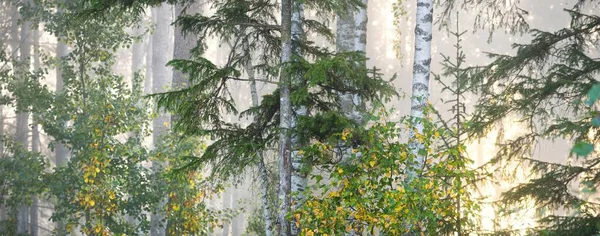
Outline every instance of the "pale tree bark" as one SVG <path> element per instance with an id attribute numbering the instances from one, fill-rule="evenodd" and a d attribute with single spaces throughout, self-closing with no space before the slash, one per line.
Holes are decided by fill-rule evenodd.
<path id="1" fill-rule="evenodd" d="M 292 148 L 291 157 L 291 211 L 294 216 L 291 223 L 291 235 L 296 236 L 300 234 L 299 219 L 300 215 L 295 213 L 304 204 L 305 198 L 304 193 L 307 183 L 307 177 L 305 173 L 305 164 L 299 152 L 303 145 L 302 140 L 304 139 L 298 135 L 298 132 L 294 132 L 291 136 L 291 144 Z M 292 6 L 291 21 L 292 52 L 298 56 L 302 56 L 302 51 L 301 46 L 304 35 L 303 27 L 304 13 L 304 5 L 298 1 L 294 1 Z M 291 125 L 291 129 L 294 130 L 297 126 L 298 117 L 307 116 L 307 108 L 302 105 L 293 105 L 292 108 L 293 112 Z M 297 73 L 292 75 L 292 86 L 295 87 L 302 86 L 302 75 Z"/>
<path id="2" fill-rule="evenodd" d="M 366 13 L 366 9 L 361 9 L 355 13 L 350 12 L 341 14 L 338 14 L 336 33 L 336 48 L 337 52 L 359 51 L 364 53 L 366 46 L 366 26 L 367 20 Z M 363 115 L 360 110 L 363 105 L 361 98 L 356 93 L 346 92 L 340 92 L 339 96 L 342 113 L 351 120 L 359 124 L 363 124 Z M 350 147 L 340 147 L 342 158 L 344 161 L 351 157 L 352 152 Z M 363 3 L 366 5 L 368 1 L 364 0 Z"/>
<path id="3" fill-rule="evenodd" d="M 132 82 L 134 78 L 136 73 L 140 73 L 143 68 L 144 64 L 144 43 L 140 41 L 137 41 L 133 43 L 131 50 L 132 55 L 131 64 L 131 76 Z M 142 32 L 142 28 L 143 27 L 139 26 L 133 30 L 133 34 L 137 36 L 139 36 Z"/>
<path id="4" fill-rule="evenodd" d="M 61 141 L 57 141 L 56 143 L 54 152 L 55 156 L 55 161 L 56 167 L 66 167 L 68 161 L 69 155 L 69 151 L 65 144 Z M 63 71 L 63 67 L 60 65 L 56 67 L 56 72 L 55 91 L 57 95 L 62 94 L 64 89 Z M 56 54 L 56 58 L 61 59 L 65 59 L 68 55 L 68 46 L 59 39 L 57 41 Z M 63 236 L 67 234 L 66 223 L 63 219 L 56 222 L 57 235 Z M 59 8 L 58 10 L 59 12 L 63 9 Z"/>
<path id="5" fill-rule="evenodd" d="M 367 35 L 368 11 L 367 13 L 368 5 L 368 0 L 362 0 L 363 7 L 359 8 L 355 14 L 354 21 L 355 32 L 354 37 L 354 50 L 361 52 L 366 53 Z"/>
<path id="6" fill-rule="evenodd" d="M 144 94 L 150 94 L 152 91 L 152 69 L 151 67 L 152 63 L 153 49 L 152 45 L 153 39 L 152 41 L 152 36 L 149 36 L 145 45 L 145 50 L 146 54 L 145 59 L 145 69 L 144 90 Z M 155 19 L 156 14 L 153 12 L 150 13 L 150 21 L 155 22 L 154 17 Z"/>
<path id="7" fill-rule="evenodd" d="M 366 53 L 367 23 L 367 10 L 368 0 L 362 0 L 363 7 L 359 8 L 356 12 L 349 12 L 341 14 L 338 14 L 336 34 L 336 47 L 337 52 L 345 52 L 354 51 Z M 358 94 L 349 92 L 340 92 L 339 95 L 340 103 L 342 111 L 345 117 L 360 125 L 364 124 L 364 115 L 362 112 L 364 109 L 364 104 L 361 98 Z M 344 161 L 351 160 L 353 147 L 343 144 L 339 146 L 341 158 Z M 353 229 L 345 235 L 358 235 L 360 234 Z M 361 153 L 355 153 L 356 157 L 361 157 Z M 362 64 L 361 66 L 366 66 L 366 64 Z M 350 221 L 354 221 L 354 219 L 349 219 Z"/>
<path id="8" fill-rule="evenodd" d="M 284 70 L 280 68 L 280 118 L 279 151 L 278 155 L 279 161 L 279 187 L 278 198 L 279 202 L 278 217 L 278 227 L 277 231 L 279 236 L 287 235 L 291 235 L 290 224 L 286 217 L 290 211 L 291 169 L 291 139 L 290 132 L 292 120 L 292 108 L 290 98 L 291 75 Z M 282 0 L 281 3 L 281 36 L 282 44 L 281 61 L 282 66 L 286 66 L 291 60 L 292 50 L 291 23 L 292 5 L 295 0 Z"/>
<path id="9" fill-rule="evenodd" d="M 170 6 L 165 3 L 153 10 L 156 16 L 156 30 L 152 37 L 152 75 L 153 79 L 152 83 L 153 93 L 165 92 L 168 84 L 168 71 L 166 65 L 168 61 L 167 54 L 170 37 L 169 30 L 172 14 Z M 164 196 L 161 200 L 156 212 L 151 215 L 151 236 L 162 236 L 166 235 L 166 227 L 167 223 L 165 214 L 163 210 L 167 203 L 167 196 Z M 153 120 L 153 133 L 152 135 L 154 147 L 157 144 L 163 135 L 167 134 L 168 130 L 169 115 L 159 112 L 158 117 Z M 166 167 L 167 163 L 156 161 L 152 163 L 152 168 L 155 173 L 161 172 Z"/>
<path id="10" fill-rule="evenodd" d="M 180 26 L 175 25 L 174 30 L 174 36 L 173 59 L 191 59 L 191 51 L 196 45 L 197 41 L 195 35 L 185 35 Z M 178 4 L 175 5 L 175 19 L 181 16 L 186 15 L 191 15 L 202 12 L 202 9 L 199 1 L 195 1 L 187 4 L 186 5 Z M 189 86 L 189 81 L 183 72 L 177 70 L 173 70 L 173 76 L 172 87 L 176 89 L 184 88 Z"/>
<path id="11" fill-rule="evenodd" d="M 258 170 L 260 178 L 261 203 L 263 211 L 263 218 L 266 236 L 273 236 L 273 221 L 271 215 L 271 211 L 268 197 L 269 193 L 269 180 L 268 171 L 266 165 L 266 159 L 262 153 L 257 153 L 257 157 L 259 158 L 258 166 Z M 252 102 L 252 106 L 257 107 L 259 104 L 259 102 L 256 84 L 254 72 L 254 68 L 252 64 L 252 60 L 248 60 L 248 61 L 245 65 L 245 69 L 248 75 L 250 83 L 250 89 Z"/>
<path id="12" fill-rule="evenodd" d="M 38 196 L 32 196 L 32 205 L 30 208 L 30 219 L 29 230 L 32 236 L 38 236 L 39 218 L 39 201 Z M 37 72 L 41 68 L 40 59 L 40 44 L 40 35 L 39 26 L 35 26 L 33 30 L 33 46 L 34 50 L 33 57 L 33 70 Z M 40 138 L 39 127 L 37 122 L 35 118 L 32 120 L 31 151 L 35 153 L 40 152 Z"/>
<path id="13" fill-rule="evenodd" d="M 234 188 L 230 187 L 226 189 L 226 190 L 222 195 L 222 209 L 232 209 L 233 204 L 232 203 L 232 193 L 233 189 Z M 221 235 L 224 236 L 229 236 L 231 231 L 231 224 L 233 223 L 232 220 L 228 220 L 223 223 L 223 225 Z"/>
<path id="14" fill-rule="evenodd" d="M 19 79 L 19 83 L 27 83 L 30 64 L 29 62 L 30 58 L 30 49 L 31 45 L 30 36 L 30 22 L 23 20 L 22 22 L 20 42 L 20 59 L 19 72 L 20 70 Z M 16 130 L 16 140 L 24 149 L 29 150 L 29 112 L 17 111 Z M 29 229 L 29 206 L 23 204 L 18 207 L 17 233 L 22 234 L 28 233 Z M 17 101 L 17 103 L 21 103 L 23 101 Z"/>
<path id="15" fill-rule="evenodd" d="M 433 10 L 433 0 L 417 0 L 415 36 L 415 43 L 413 67 L 412 93 L 411 104 L 411 117 L 416 121 L 414 130 L 418 133 L 423 133 L 423 123 L 419 120 L 424 118 L 424 108 L 426 107 L 429 95 L 429 81 L 430 75 L 431 53 L 432 28 Z M 411 150 L 417 158 L 417 165 L 422 166 L 425 158 L 417 152 L 423 148 L 423 144 L 413 141 L 409 144 Z M 408 171 L 406 180 L 410 181 L 416 177 L 415 171 Z M 411 130 L 409 138 L 415 137 L 415 131 Z"/>
<path id="16" fill-rule="evenodd" d="M 9 34 L 10 38 L 9 42 L 11 50 L 10 55 L 11 55 L 12 65 L 14 71 L 18 70 L 17 69 L 18 54 L 19 42 L 19 24 L 18 26 L 19 15 L 17 7 L 11 3 L 11 26 Z M 9 217 L 9 212 L 12 211 L 8 208 L 4 208 L 0 215 L 0 221 L 5 222 Z M 3 120 L 4 122 L 4 115 Z"/>
<path id="17" fill-rule="evenodd" d="M 433 0 L 417 0 L 415 36 L 415 43 L 413 67 L 412 93 L 411 102 L 411 118 L 413 119 L 415 127 L 409 131 L 409 149 L 417 159 L 414 167 L 405 172 L 407 176 L 404 182 L 409 183 L 417 177 L 414 169 L 420 168 L 424 163 L 424 156 L 419 154 L 419 150 L 423 149 L 424 145 L 415 140 L 416 133 L 423 133 L 424 126 L 422 121 L 425 117 L 424 110 L 427 105 L 429 94 L 429 86 L 431 55 L 432 26 L 433 12 Z M 405 235 L 417 235 L 417 232 L 409 232 Z"/>

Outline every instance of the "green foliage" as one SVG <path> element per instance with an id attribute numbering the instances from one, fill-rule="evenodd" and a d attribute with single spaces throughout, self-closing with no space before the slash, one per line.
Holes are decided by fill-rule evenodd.
<path id="1" fill-rule="evenodd" d="M 503 194 L 500 204 L 506 207 L 517 205 L 527 199 L 532 200 L 538 209 L 547 209 L 546 213 L 540 215 L 539 226 L 528 230 L 531 234 L 552 235 L 589 235 L 599 232 L 593 222 L 597 222 L 596 204 L 587 197 L 594 192 L 598 182 L 598 158 L 594 147 L 598 140 L 597 123 L 595 119 L 597 112 L 589 108 L 598 98 L 598 88 L 596 78 L 600 65 L 598 61 L 590 56 L 593 50 L 586 45 L 596 40 L 595 32 L 600 22 L 598 16 L 585 14 L 579 11 L 581 2 L 572 10 L 564 10 L 572 17 L 570 26 L 553 32 L 531 30 L 533 39 L 527 44 L 515 44 L 516 54 L 512 56 L 507 55 L 489 54 L 495 60 L 488 66 L 469 68 L 470 79 L 464 86 L 480 93 L 470 131 L 480 137 L 484 135 L 503 119 L 510 116 L 518 118 L 523 134 L 500 143 L 500 150 L 487 166 L 503 167 L 504 163 L 518 162 L 527 165 L 532 174 L 529 181 L 518 185 Z M 567 164 L 542 161 L 531 157 L 537 142 L 543 140 L 567 139 L 575 143 L 571 153 L 586 157 L 575 162 Z M 572 185 L 579 185 L 582 191 L 575 190 Z M 502 231 L 497 233 L 511 233 Z M 569 157 L 566 153 L 564 159 Z"/>
<path id="2" fill-rule="evenodd" d="M 170 166 L 178 166 L 182 161 L 181 156 L 188 156 L 199 155 L 205 150 L 206 145 L 197 138 L 183 138 L 173 134 L 169 134 L 162 137 L 160 142 L 151 154 L 153 160 L 170 163 L 164 173 L 159 173 L 154 180 L 153 188 L 155 189 L 157 196 L 168 196 L 168 203 L 165 210 L 167 214 L 167 232 L 171 235 L 207 235 L 223 221 L 232 218 L 233 212 L 227 209 L 223 210 L 216 210 L 210 209 L 207 205 L 208 200 L 217 193 L 222 191 L 222 187 L 218 182 L 212 181 L 208 181 L 202 174 L 202 169 L 190 171 L 185 173 L 175 171 Z"/>
<path id="3" fill-rule="evenodd" d="M 468 199 L 468 194 L 459 182 L 450 180 L 460 178 L 465 181 L 472 180 L 475 176 L 473 171 L 466 169 L 466 165 L 470 163 L 467 159 L 450 158 L 464 151 L 464 145 L 451 148 L 439 148 L 444 137 L 450 135 L 451 131 L 437 125 L 429 119 L 420 122 L 425 126 L 423 134 L 416 134 L 414 138 L 425 145 L 417 152 L 426 156 L 426 163 L 422 166 L 415 165 L 417 158 L 410 150 L 408 142 L 396 141 L 407 135 L 408 131 L 415 129 L 415 123 L 410 119 L 403 119 L 398 123 L 388 121 L 383 117 L 371 120 L 372 124 L 362 135 L 363 144 L 352 148 L 353 158 L 349 161 L 322 166 L 325 175 L 317 174 L 312 175 L 315 183 L 310 189 L 305 206 L 291 217 L 303 228 L 303 235 L 336 235 L 340 233 L 353 231 L 370 235 L 376 231 L 388 235 L 397 235 L 413 231 L 426 233 L 430 235 L 443 235 L 455 231 L 455 220 L 459 212 L 453 199 L 460 197 L 464 198 L 462 215 L 469 216 L 478 206 Z M 340 142 L 347 142 L 351 148 L 350 141 L 356 133 L 348 130 L 337 135 L 338 139 L 331 144 L 318 142 L 302 150 L 303 155 L 310 159 L 324 152 L 336 152 L 333 146 Z M 419 177 L 409 183 L 403 181 L 407 170 L 413 170 Z M 464 226 L 474 223 L 465 219 Z"/>
<path id="4" fill-rule="evenodd" d="M 3 136 L 2 141 L 2 153 L 0 159 L 0 205 L 6 207 L 5 209 L 9 212 L 8 216 L 14 216 L 19 206 L 31 204 L 32 196 L 36 196 L 46 191 L 47 188 L 45 180 L 47 175 L 46 170 L 48 164 L 45 158 L 39 153 L 33 153 L 13 141 L 9 138 Z M 17 219 L 10 217 L 4 221 L 0 222 L 0 233 L 8 235 L 17 235 L 15 225 Z"/>

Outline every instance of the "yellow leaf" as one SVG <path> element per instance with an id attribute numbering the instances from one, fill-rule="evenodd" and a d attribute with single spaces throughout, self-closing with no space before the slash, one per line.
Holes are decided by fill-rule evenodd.
<path id="1" fill-rule="evenodd" d="M 376 163 L 376 162 L 377 161 L 373 160 L 369 162 L 369 165 L 372 167 L 374 167 Z"/>
<path id="2" fill-rule="evenodd" d="M 94 200 L 90 200 L 89 203 L 89 205 L 93 207 L 95 205 L 95 201 Z"/>
<path id="3" fill-rule="evenodd" d="M 166 127 L 168 127 L 169 126 L 169 122 L 166 121 L 162 124 Z"/>
<path id="4" fill-rule="evenodd" d="M 344 171 L 342 170 L 344 169 L 338 168 L 337 171 L 339 174 L 343 174 Z"/>
<path id="5" fill-rule="evenodd" d="M 301 227 L 300 226 L 300 215 L 301 214 L 297 213 L 295 215 L 295 223 L 297 228 Z"/>

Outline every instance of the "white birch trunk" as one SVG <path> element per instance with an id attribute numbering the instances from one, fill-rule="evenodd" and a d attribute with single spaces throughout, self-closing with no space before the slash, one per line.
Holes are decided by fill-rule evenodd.
<path id="1" fill-rule="evenodd" d="M 305 190 L 307 183 L 307 178 L 303 171 L 305 168 L 301 155 L 299 155 L 299 151 L 303 145 L 300 138 L 297 133 L 291 134 L 291 147 L 292 145 L 291 162 L 292 171 L 291 178 L 291 211 L 294 216 L 296 216 L 295 212 L 303 205 L 305 198 L 303 191 Z M 291 23 L 292 51 L 298 56 L 302 56 L 301 46 L 304 35 L 303 27 L 304 13 L 304 5 L 298 1 L 294 1 L 292 6 Z M 293 111 L 291 129 L 294 130 L 297 126 L 298 117 L 305 116 L 307 115 L 307 108 L 304 106 L 292 106 Z M 296 236 L 300 234 L 299 219 L 295 217 L 292 217 L 291 227 L 291 235 Z M 302 74 L 292 74 L 292 84 L 295 86 L 301 86 L 302 80 Z"/>
<path id="2" fill-rule="evenodd" d="M 25 20 L 22 22 L 20 42 L 20 61 L 21 63 L 19 71 L 21 72 L 19 76 L 19 83 L 27 83 L 27 79 L 29 70 L 30 48 L 31 44 L 30 37 L 30 22 Z M 21 144 L 24 149 L 29 150 L 29 112 L 17 112 L 16 139 L 17 143 Z M 18 207 L 17 233 L 22 234 L 28 233 L 29 229 L 29 206 L 23 204 Z M 20 101 L 16 102 L 20 104 Z"/>
<path id="3" fill-rule="evenodd" d="M 155 9 L 156 17 L 156 30 L 152 38 L 152 76 L 153 78 L 152 83 L 153 93 L 164 92 L 168 83 L 168 70 L 166 66 L 168 59 L 166 56 L 168 53 L 169 38 L 170 40 L 169 29 L 172 14 L 170 6 L 166 4 L 163 4 Z M 163 210 L 167 203 L 167 196 L 164 196 L 161 200 L 156 213 L 151 215 L 151 236 L 162 236 L 166 235 L 166 227 L 167 223 L 165 214 Z M 156 145 L 159 141 L 162 135 L 166 134 L 169 128 L 164 124 L 169 122 L 169 117 L 165 114 L 159 112 L 158 117 L 153 120 L 153 144 Z M 153 162 L 152 167 L 153 171 L 158 172 L 162 171 L 167 163 Z"/>
<path id="4" fill-rule="evenodd" d="M 38 196 L 32 196 L 32 205 L 29 212 L 30 218 L 29 231 L 32 236 L 38 236 L 39 218 L 39 201 Z M 40 59 L 39 50 L 40 46 L 39 43 L 40 38 L 39 25 L 33 29 L 33 46 L 34 50 L 33 57 L 33 70 L 36 71 L 40 69 Z M 32 119 L 32 130 L 31 147 L 31 151 L 35 153 L 40 152 L 40 140 L 39 127 L 37 121 L 34 119 Z"/>
<path id="5" fill-rule="evenodd" d="M 260 153 L 256 153 L 258 159 L 259 157 L 258 168 L 260 179 L 261 203 L 263 211 L 263 216 L 265 231 L 265 236 L 273 236 L 273 225 L 270 206 L 268 198 L 269 192 L 269 180 L 265 157 Z M 252 106 L 256 107 L 259 106 L 259 101 L 257 91 L 256 83 L 254 73 L 254 68 L 250 59 L 245 66 L 250 82 L 250 89 L 252 101 Z"/>
<path id="6" fill-rule="evenodd" d="M 69 151 L 62 141 L 56 143 L 55 150 L 55 161 L 56 167 L 66 167 L 68 161 Z M 56 66 L 56 82 L 55 86 L 56 94 L 61 94 L 64 89 L 63 73 L 62 66 Z M 57 43 L 56 56 L 58 58 L 65 58 L 68 54 L 68 47 L 63 43 L 59 40 Z M 61 221 L 56 222 L 57 235 L 66 235 L 66 222 L 63 220 L 59 220 Z"/>
<path id="7" fill-rule="evenodd" d="M 366 0 L 361 1 L 365 6 L 364 8 L 360 8 L 355 12 L 342 15 L 338 15 L 336 44 L 338 52 L 356 51 L 359 52 L 366 53 L 367 7 L 368 1 Z M 364 124 L 364 118 L 361 110 L 364 106 L 362 100 L 358 94 L 349 92 L 341 92 L 339 95 L 341 108 L 344 116 L 358 124 Z M 344 161 L 350 160 L 352 156 L 352 147 L 343 144 L 339 146 L 341 154 L 341 160 Z M 357 235 L 354 229 L 352 229 L 344 235 Z M 356 153 L 355 156 L 361 156 L 361 153 Z M 350 222 L 354 221 L 353 217 L 350 221 Z M 366 66 L 366 64 L 362 64 L 361 66 Z"/>
<path id="8" fill-rule="evenodd" d="M 433 14 L 433 0 L 417 0 L 415 36 L 415 45 L 413 67 L 413 73 L 411 107 L 411 117 L 416 120 L 415 127 L 417 133 L 423 133 L 423 123 L 419 121 L 424 117 L 424 108 L 426 107 L 429 95 L 429 84 L 431 57 L 432 24 Z M 417 165 L 422 166 L 424 161 L 424 157 L 418 154 L 418 151 L 423 148 L 423 144 L 414 141 L 410 143 L 410 149 L 417 158 Z M 410 181 L 416 177 L 415 171 L 407 171 L 407 181 Z M 412 138 L 416 135 L 412 129 L 408 138 Z"/>
<path id="9" fill-rule="evenodd" d="M 279 146 L 279 188 L 278 197 L 279 201 L 278 218 L 278 227 L 277 231 L 279 236 L 290 235 L 290 223 L 286 218 L 290 210 L 291 166 L 291 148 L 290 131 L 292 119 L 292 110 L 290 98 L 290 86 L 291 75 L 280 69 L 280 123 Z M 292 3 L 295 0 L 282 0 L 281 3 L 281 37 L 282 43 L 281 62 L 282 66 L 286 66 L 290 62 L 292 53 L 291 24 Z"/>
<path id="10" fill-rule="evenodd" d="M 409 140 L 413 140 L 409 144 L 409 149 L 416 158 L 415 166 L 405 172 L 407 176 L 404 182 L 409 183 L 417 177 L 414 169 L 420 168 L 424 163 L 424 156 L 419 154 L 419 150 L 423 149 L 425 146 L 414 139 L 416 133 L 422 133 L 424 128 L 422 120 L 424 118 L 424 110 L 427 104 L 429 93 L 429 84 L 431 57 L 432 23 L 433 15 L 433 0 L 417 0 L 415 36 L 415 45 L 413 67 L 412 96 L 411 99 L 411 117 L 414 122 L 415 128 L 410 130 L 409 135 Z M 416 232 L 409 232 L 405 235 L 416 235 Z"/>
<path id="11" fill-rule="evenodd" d="M 180 26 L 175 25 L 174 30 L 174 40 L 173 59 L 191 59 L 191 50 L 196 46 L 197 40 L 195 35 L 184 35 Z M 188 14 L 192 15 L 196 13 L 200 13 L 202 11 L 201 7 L 200 2 L 195 2 L 188 4 L 187 3 L 185 9 L 183 4 L 179 4 L 175 5 L 175 20 L 181 16 Z M 173 70 L 173 78 L 172 85 L 174 89 L 184 88 L 189 86 L 189 81 L 185 74 L 178 70 Z"/>
<path id="12" fill-rule="evenodd" d="M 141 41 L 137 41 L 133 43 L 131 50 L 132 55 L 131 64 L 131 76 L 132 82 L 134 78 L 136 73 L 141 73 L 144 65 L 144 43 Z M 139 27 L 133 30 L 133 34 L 137 36 L 141 34 L 141 26 L 139 26 Z"/>
<path id="13" fill-rule="evenodd" d="M 144 89 L 144 94 L 150 94 L 152 91 L 152 62 L 153 52 L 152 42 L 153 44 L 152 36 L 148 36 L 145 46 L 145 50 L 146 54 L 145 59 L 145 68 Z M 155 18 L 156 14 L 154 12 L 150 12 L 150 20 L 155 23 Z"/>

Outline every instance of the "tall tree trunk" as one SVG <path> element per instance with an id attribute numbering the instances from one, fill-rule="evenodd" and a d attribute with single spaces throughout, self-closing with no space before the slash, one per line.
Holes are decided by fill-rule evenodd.
<path id="1" fill-rule="evenodd" d="M 258 167 L 259 175 L 260 177 L 261 203 L 263 211 L 263 217 L 265 232 L 265 236 L 273 236 L 273 221 L 271 215 L 271 210 L 269 200 L 269 179 L 268 172 L 266 164 L 266 159 L 262 153 L 257 153 L 257 157 L 259 158 Z M 252 64 L 252 60 L 248 60 L 245 66 L 250 82 L 250 89 L 252 101 L 252 106 L 256 107 L 259 105 L 259 101 L 254 73 L 254 68 Z"/>
<path id="2" fill-rule="evenodd" d="M 343 52 L 354 51 L 366 53 L 367 21 L 367 0 L 362 0 L 362 4 L 364 4 L 365 8 L 360 8 L 355 12 L 350 12 L 343 14 L 338 14 L 336 38 L 336 46 L 338 52 Z M 364 104 L 358 94 L 349 92 L 343 92 L 339 94 L 340 103 L 344 116 L 349 119 L 358 124 L 364 124 L 364 118 L 362 111 L 364 108 Z M 341 156 L 343 161 L 349 160 L 352 156 L 352 147 L 349 147 L 343 144 L 339 146 L 342 151 Z M 358 235 L 354 228 L 346 235 Z M 355 156 L 361 156 L 361 153 L 356 153 Z M 367 66 L 365 64 L 358 66 Z M 350 219 L 348 220 L 352 221 L 355 219 Z"/>
<path id="3" fill-rule="evenodd" d="M 19 40 L 19 27 L 18 23 L 19 17 L 18 8 L 13 4 L 11 4 L 11 27 L 9 35 L 10 37 L 9 43 L 10 41 L 11 52 L 10 52 L 13 69 L 15 72 L 17 69 L 18 54 Z M 0 221 L 4 222 L 10 219 L 8 217 L 13 217 L 11 212 L 12 210 L 8 208 L 4 208 L 0 215 Z M 4 115 L 3 118 L 4 120 Z"/>
<path id="4" fill-rule="evenodd" d="M 417 0 L 415 38 L 415 45 L 413 67 L 413 73 L 411 107 L 411 116 L 416 122 L 416 132 L 423 133 L 423 125 L 420 119 L 424 118 L 424 109 L 426 106 L 429 95 L 429 84 L 431 57 L 432 24 L 433 12 L 433 0 Z M 418 150 L 423 148 L 423 144 L 414 141 L 410 143 L 410 148 L 417 158 L 418 166 L 423 165 L 424 157 L 418 154 Z M 414 171 L 409 171 L 407 178 L 409 181 L 416 177 Z M 411 129 L 410 138 L 414 137 L 415 133 Z"/>
<path id="5" fill-rule="evenodd" d="M 32 205 L 30 208 L 30 232 L 32 236 L 38 236 L 39 218 L 39 201 L 38 196 L 32 196 Z M 34 50 L 33 57 L 33 70 L 36 72 L 41 68 L 39 51 L 40 46 L 39 44 L 40 36 L 39 26 L 35 26 L 33 30 L 33 46 Z M 35 153 L 40 152 L 40 137 L 38 124 L 34 117 L 32 120 L 32 127 L 31 150 Z"/>
<path id="6" fill-rule="evenodd" d="M 168 71 L 166 65 L 168 61 L 167 54 L 169 39 L 169 27 L 171 23 L 171 8 L 168 4 L 163 4 L 155 9 L 156 17 L 156 30 L 152 37 L 152 75 L 153 79 L 152 86 L 153 88 L 152 93 L 164 92 L 168 83 Z M 166 235 L 166 227 L 167 223 L 165 214 L 163 210 L 167 203 L 167 196 L 164 196 L 161 200 L 156 213 L 151 215 L 151 236 L 162 236 Z M 153 133 L 152 137 L 154 146 L 156 146 L 163 135 L 167 134 L 168 129 L 166 125 L 169 121 L 169 117 L 163 113 L 159 113 L 158 117 L 153 120 Z M 156 173 L 162 172 L 167 163 L 155 161 L 152 164 L 153 171 Z"/>
<path id="7" fill-rule="evenodd" d="M 30 58 L 30 48 L 31 44 L 30 37 L 30 22 L 23 20 L 21 30 L 20 60 L 21 65 L 20 66 L 19 83 L 23 84 L 27 83 L 30 64 L 29 62 Z M 16 140 L 24 149 L 29 150 L 28 136 L 29 134 L 29 113 L 25 111 L 21 111 L 17 110 L 16 131 Z M 28 233 L 29 229 L 29 207 L 25 204 L 21 204 L 18 210 L 17 233 L 22 234 Z M 16 105 L 22 109 L 27 109 L 22 105 Z M 17 104 L 24 102 L 22 101 L 17 101 Z"/>
<path id="8" fill-rule="evenodd" d="M 143 68 L 144 62 L 144 43 L 141 41 L 137 41 L 135 42 L 134 42 L 131 49 L 132 53 L 131 66 L 131 76 L 132 82 L 134 78 L 136 73 L 140 73 Z M 139 28 L 134 29 L 133 32 L 134 35 L 139 35 L 142 33 L 141 30 L 141 26 L 139 26 Z"/>
<path id="9" fill-rule="evenodd" d="M 150 94 L 152 91 L 152 70 L 151 66 L 153 65 L 152 62 L 153 52 L 152 42 L 153 44 L 152 36 L 148 36 L 146 44 L 145 42 L 145 50 L 146 54 L 145 59 L 145 68 L 144 89 L 144 94 Z M 152 11 L 150 14 L 150 19 L 152 22 L 156 22 L 155 21 L 156 14 Z"/>
<path id="10" fill-rule="evenodd" d="M 67 45 L 61 41 L 61 38 L 57 38 L 56 58 L 61 60 L 60 65 L 56 67 L 56 72 L 55 91 L 57 95 L 63 94 L 64 88 L 63 72 L 62 60 L 66 59 L 69 53 Z M 55 161 L 56 167 L 66 167 L 68 161 L 69 155 L 69 151 L 63 141 L 57 141 L 54 152 L 55 156 Z M 65 220 L 58 220 L 56 224 L 57 235 L 62 236 L 67 235 L 66 223 Z M 59 13 L 63 11 L 63 9 L 59 7 L 58 9 Z M 61 124 L 66 125 L 67 124 Z"/>
<path id="11" fill-rule="evenodd" d="M 68 160 L 69 154 L 69 150 L 62 141 L 57 141 L 54 152 L 55 156 L 55 161 L 56 167 L 66 167 Z M 62 66 L 56 66 L 56 81 L 55 88 L 56 94 L 60 94 L 64 91 L 63 71 Z M 62 42 L 61 43 L 60 38 L 57 43 L 56 54 L 56 58 L 65 58 L 68 54 L 68 46 Z M 67 234 L 66 229 L 66 223 L 63 219 L 56 222 L 57 235 L 62 236 Z"/>
<path id="12" fill-rule="evenodd" d="M 303 191 L 305 190 L 307 183 L 307 177 L 305 173 L 305 164 L 299 152 L 303 145 L 303 137 L 300 137 L 296 131 L 291 136 L 291 144 L 292 148 L 291 159 L 291 211 L 294 216 L 291 223 L 291 235 L 296 236 L 300 234 L 299 219 L 295 212 L 303 205 L 305 198 Z M 304 13 L 304 5 L 298 1 L 294 1 L 292 6 L 291 21 L 292 52 L 298 56 L 302 56 L 301 46 L 304 35 L 303 27 Z M 299 117 L 308 115 L 306 106 L 302 105 L 293 105 L 292 107 L 293 111 L 291 129 L 294 130 L 297 126 L 297 121 Z M 292 75 L 292 87 L 296 87 L 303 86 L 302 75 L 296 73 Z"/>
<path id="13" fill-rule="evenodd" d="M 290 223 L 287 218 L 290 208 L 291 172 L 291 139 L 290 132 L 292 120 L 292 109 L 290 97 L 291 75 L 283 69 L 280 69 L 280 123 L 279 146 L 279 188 L 278 197 L 279 201 L 278 218 L 278 236 L 291 235 L 290 227 Z M 291 60 L 292 50 L 291 23 L 292 5 L 295 0 L 281 0 L 281 6 L 282 15 L 281 20 L 281 36 L 282 44 L 281 61 L 282 66 L 286 66 Z"/>
<path id="14" fill-rule="evenodd" d="M 223 192 L 222 197 L 222 209 L 232 209 L 233 204 L 232 203 L 232 195 L 233 187 L 229 187 Z M 231 226 L 233 219 L 229 220 L 226 220 L 223 224 L 221 236 L 229 236 L 231 231 Z"/>
<path id="15" fill-rule="evenodd" d="M 429 86 L 431 55 L 432 26 L 433 12 L 433 0 L 417 0 L 415 36 L 415 43 L 413 67 L 412 93 L 411 102 L 411 117 L 415 123 L 415 128 L 410 130 L 409 137 L 409 148 L 416 158 L 416 165 L 414 169 L 418 168 L 424 164 L 424 156 L 419 154 L 419 150 L 423 149 L 424 145 L 415 140 L 415 134 L 423 132 L 424 126 L 422 120 L 424 117 L 424 110 L 427 104 L 429 93 Z M 405 172 L 407 176 L 405 180 L 408 184 L 417 177 L 415 171 L 410 169 Z M 406 234 L 409 235 L 418 235 L 413 231 Z"/>
<path id="16" fill-rule="evenodd" d="M 191 51 L 196 45 L 197 41 L 195 35 L 187 35 L 182 32 L 182 28 L 175 24 L 174 31 L 174 38 L 173 59 L 191 59 Z M 202 12 L 201 6 L 199 1 L 195 1 L 185 6 L 182 4 L 175 4 L 175 19 L 187 14 L 191 15 Z M 189 81 L 183 72 L 174 69 L 173 74 L 172 87 L 176 89 L 184 88 L 189 86 Z"/>

